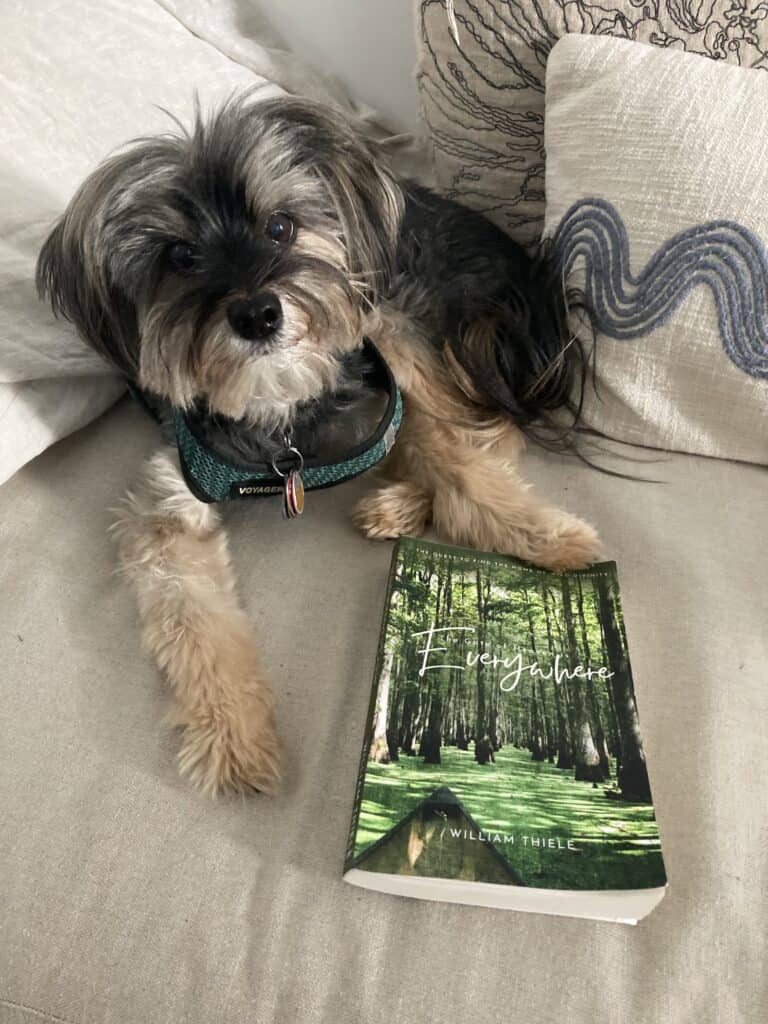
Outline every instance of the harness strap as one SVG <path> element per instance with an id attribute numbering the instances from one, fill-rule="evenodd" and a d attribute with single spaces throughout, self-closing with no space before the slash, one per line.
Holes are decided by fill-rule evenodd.
<path id="1" fill-rule="evenodd" d="M 239 466 L 219 456 L 203 443 L 196 434 L 193 425 L 182 410 L 174 408 L 172 414 L 182 472 L 190 490 L 201 502 L 210 503 L 233 499 L 266 497 L 285 493 L 285 480 L 272 462 Z M 392 448 L 403 417 L 403 400 L 390 369 L 371 340 L 364 337 L 364 347 L 377 380 L 388 395 L 387 407 L 380 422 L 367 439 L 347 452 L 342 460 L 332 462 L 304 457 L 301 477 L 305 489 L 314 490 L 333 486 L 358 476 L 380 462 Z"/>

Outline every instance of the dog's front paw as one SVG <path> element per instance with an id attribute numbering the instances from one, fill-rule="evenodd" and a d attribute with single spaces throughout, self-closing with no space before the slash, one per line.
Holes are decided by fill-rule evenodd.
<path id="1" fill-rule="evenodd" d="M 540 551 L 535 560 L 537 564 L 550 570 L 558 572 L 585 568 L 600 558 L 602 549 L 600 540 L 594 528 L 582 520 L 567 513 L 560 513 L 545 538 Z"/>
<path id="2" fill-rule="evenodd" d="M 432 503 L 429 494 L 420 488 L 408 482 L 402 481 L 385 485 L 368 495 L 359 502 L 352 515 L 354 525 L 362 534 L 370 539 L 381 540 L 391 539 L 406 535 L 417 536 L 422 534 L 431 516 Z"/>
<path id="3" fill-rule="evenodd" d="M 279 755 L 280 751 L 270 699 L 264 700 L 259 687 L 257 694 L 234 694 L 232 702 L 227 704 L 206 705 L 192 721 L 176 722 L 184 727 L 182 746 L 178 756 L 179 771 L 201 792 L 212 797 L 222 794 L 257 792 L 273 793 L 279 780 Z"/>

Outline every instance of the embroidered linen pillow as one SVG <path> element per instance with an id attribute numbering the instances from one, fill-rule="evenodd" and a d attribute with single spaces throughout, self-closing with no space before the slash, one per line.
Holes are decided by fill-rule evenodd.
<path id="1" fill-rule="evenodd" d="M 671 50 L 698 53 L 715 61 L 765 69 L 768 65 L 768 9 L 765 0 L 556 0 L 453 0 L 455 36 L 451 28 L 447 0 L 419 0 L 421 27 L 419 79 L 424 116 L 429 127 L 437 181 L 447 195 L 484 212 L 523 244 L 538 242 L 544 216 L 544 90 L 547 56 L 557 40 L 568 33 L 621 37 Z"/>
<path id="2" fill-rule="evenodd" d="M 585 406 L 585 422 L 612 437 L 642 445 L 768 464 L 768 120 L 768 75 L 617 39 L 574 35 L 563 38 L 551 52 L 547 72 L 546 141 L 547 154 L 545 234 L 550 237 L 567 283 L 582 289 L 598 330 L 596 341 L 598 396 L 589 391 Z M 592 336 L 575 317 L 572 327 L 588 342 Z"/>

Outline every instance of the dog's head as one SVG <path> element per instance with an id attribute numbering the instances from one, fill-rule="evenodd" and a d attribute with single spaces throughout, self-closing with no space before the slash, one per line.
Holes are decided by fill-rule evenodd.
<path id="1" fill-rule="evenodd" d="M 198 114 L 192 130 L 139 140 L 105 162 L 84 182 L 43 247 L 38 264 L 38 288 L 49 297 L 55 312 L 71 320 L 85 339 L 130 378 L 183 409 L 202 398 L 212 411 L 237 419 L 278 423 L 289 416 L 292 407 L 334 385 L 343 354 L 361 343 L 361 313 L 386 286 L 392 270 L 403 205 L 402 192 L 372 146 L 335 112 L 293 97 L 257 101 L 247 96 L 233 99 L 209 119 Z"/>

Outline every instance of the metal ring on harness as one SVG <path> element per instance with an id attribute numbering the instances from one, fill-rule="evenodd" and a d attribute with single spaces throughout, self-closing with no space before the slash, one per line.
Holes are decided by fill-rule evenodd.
<path id="1" fill-rule="evenodd" d="M 304 458 L 300 451 L 293 446 L 287 446 L 279 451 L 271 460 L 271 465 L 275 472 L 279 477 L 284 478 L 292 471 L 301 472 L 304 466 Z M 286 454 L 292 454 L 297 457 L 297 464 L 289 467 L 286 472 L 283 472 L 278 465 L 278 461 L 284 461 Z"/>

